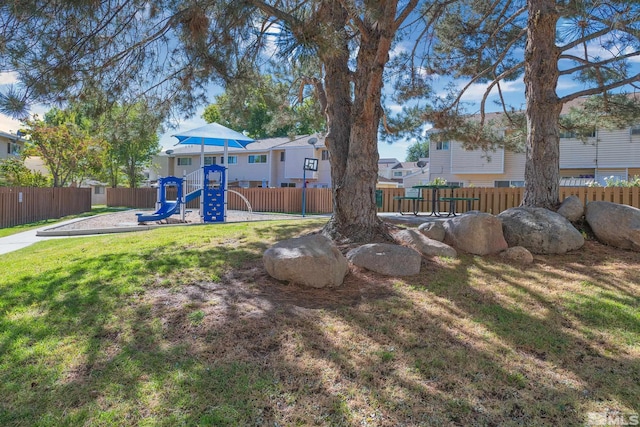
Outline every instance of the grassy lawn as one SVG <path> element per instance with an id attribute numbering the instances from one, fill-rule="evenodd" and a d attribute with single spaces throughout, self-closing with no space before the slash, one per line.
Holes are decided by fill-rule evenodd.
<path id="1" fill-rule="evenodd" d="M 537 256 L 532 267 L 509 264 L 496 257 L 462 256 L 458 259 L 425 259 L 420 276 L 394 280 L 354 268 L 340 289 L 312 290 L 269 279 L 261 265 L 261 254 L 272 242 L 316 230 L 325 220 L 245 223 L 163 229 L 127 234 L 47 241 L 0 257 L 0 426 L 222 425 L 329 425 L 333 426 L 502 425 L 584 425 L 589 412 L 619 411 L 626 415 L 640 412 L 640 255 L 589 242 L 582 251 L 563 256 Z"/>
<path id="2" fill-rule="evenodd" d="M 0 238 L 3 237 L 22 232 L 31 230 L 63 221 L 106 213 L 119 212 L 128 208 L 117 208 L 102 206 L 94 206 L 91 211 L 76 215 L 71 215 L 63 218 L 42 220 L 32 223 L 19 225 L 17 226 L 5 228 L 0 228 Z"/>

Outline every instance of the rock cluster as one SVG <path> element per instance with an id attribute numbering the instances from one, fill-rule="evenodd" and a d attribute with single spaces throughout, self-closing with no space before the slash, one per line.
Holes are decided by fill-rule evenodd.
<path id="1" fill-rule="evenodd" d="M 506 210 L 496 216 L 476 211 L 472 211 L 445 221 L 431 221 L 423 223 L 416 229 L 408 229 L 397 232 L 394 237 L 399 244 L 367 244 L 354 248 L 344 256 L 331 240 L 321 235 L 312 235 L 279 242 L 265 251 L 263 259 L 266 270 L 273 278 L 316 288 L 338 286 L 342 284 L 347 273 L 349 263 L 387 276 L 411 276 L 419 273 L 423 257 L 457 257 L 459 251 L 481 256 L 498 254 L 506 260 L 528 265 L 534 261 L 533 254 L 561 254 L 581 248 L 584 244 L 584 236 L 571 224 L 584 218 L 600 242 L 616 247 L 640 251 L 640 209 L 608 202 L 590 202 L 585 207 L 578 197 L 572 196 L 564 200 L 557 213 L 541 208 L 518 207 Z"/>

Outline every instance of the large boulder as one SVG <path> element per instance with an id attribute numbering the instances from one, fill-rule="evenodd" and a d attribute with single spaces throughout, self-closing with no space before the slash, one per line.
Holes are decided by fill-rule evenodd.
<path id="1" fill-rule="evenodd" d="M 418 274 L 420 270 L 422 257 L 419 253 L 412 249 L 404 246 L 382 243 L 373 243 L 357 247 L 349 251 L 346 256 L 349 261 L 355 265 L 378 273 L 390 276 L 409 276 Z"/>
<path id="2" fill-rule="evenodd" d="M 562 215 L 543 208 L 525 207 L 518 207 L 503 211 L 497 217 L 502 221 L 504 237 L 510 246 L 523 246 L 533 253 L 540 254 L 563 254 L 569 251 L 579 249 L 584 245 L 584 239 L 580 232 Z"/>
<path id="3" fill-rule="evenodd" d="M 418 228 L 419 231 L 427 237 L 434 240 L 441 242 L 445 239 L 445 232 L 444 227 L 441 221 L 430 221 L 421 224 Z"/>
<path id="4" fill-rule="evenodd" d="M 348 264 L 347 260 L 330 239 L 322 235 L 317 234 L 281 241 L 275 244 L 264 252 L 263 261 L 268 274 L 277 279 L 316 288 L 331 287 L 341 285 L 348 270 Z"/>
<path id="5" fill-rule="evenodd" d="M 500 253 L 501 257 L 507 260 L 523 264 L 531 264 L 534 260 L 533 256 L 530 251 L 525 248 L 521 246 L 514 246 L 516 247 L 511 247 Z"/>
<path id="6" fill-rule="evenodd" d="M 584 205 L 582 201 L 579 197 L 573 195 L 566 198 L 562 203 L 557 212 L 559 214 L 566 218 L 571 222 L 575 222 L 581 219 L 584 214 Z"/>
<path id="7" fill-rule="evenodd" d="M 598 240 L 605 244 L 625 249 L 630 249 L 636 251 L 640 251 L 640 209 L 631 206 L 602 201 L 595 201 L 587 204 L 586 209 L 585 218 Z"/>
<path id="8" fill-rule="evenodd" d="M 394 236 L 398 241 L 403 243 L 412 247 L 424 255 L 432 257 L 435 256 L 448 257 L 457 258 L 457 251 L 450 246 L 440 241 L 429 238 L 420 232 L 415 230 L 408 229 L 397 232 Z"/>
<path id="9" fill-rule="evenodd" d="M 456 248 L 472 254 L 481 255 L 495 254 L 505 250 L 508 246 L 503 236 L 502 223 L 493 215 L 476 211 L 472 211 L 463 215 L 452 218 L 444 223 L 445 235 L 444 243 L 448 244 Z"/>

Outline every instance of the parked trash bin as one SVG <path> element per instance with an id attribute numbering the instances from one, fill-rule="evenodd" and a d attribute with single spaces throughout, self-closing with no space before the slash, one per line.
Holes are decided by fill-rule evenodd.
<path id="1" fill-rule="evenodd" d="M 383 190 L 379 189 L 378 189 L 376 190 L 375 191 L 375 196 L 376 204 L 377 208 L 382 208 L 383 204 Z"/>

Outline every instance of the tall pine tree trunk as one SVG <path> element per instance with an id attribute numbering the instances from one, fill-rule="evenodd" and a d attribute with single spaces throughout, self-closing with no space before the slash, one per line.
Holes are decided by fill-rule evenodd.
<path id="1" fill-rule="evenodd" d="M 526 100 L 527 136 L 525 174 L 525 190 L 521 206 L 542 207 L 555 210 L 559 202 L 559 118 L 562 106 L 556 93 L 559 71 L 557 65 L 560 52 L 555 44 L 555 38 L 558 15 L 555 0 L 528 0 L 528 36 L 525 51 L 525 72 L 524 76 Z"/>
<path id="2" fill-rule="evenodd" d="M 378 218 L 375 201 L 375 192 L 377 180 L 377 166 L 379 157 L 377 148 L 379 124 L 382 112 L 380 105 L 384 69 L 394 33 L 393 26 L 397 1 L 378 3 L 377 23 L 365 22 L 368 32 L 363 35 L 357 58 L 356 69 L 353 73 L 348 69 L 349 53 L 346 38 L 341 48 L 322 55 L 325 71 L 325 90 L 327 101 L 326 113 L 329 132 L 325 141 L 330 153 L 334 208 L 333 216 L 323 231 L 337 241 L 356 242 L 391 240 L 384 223 Z M 347 15 L 339 1 L 327 1 L 327 10 L 336 31 L 343 34 Z"/>

